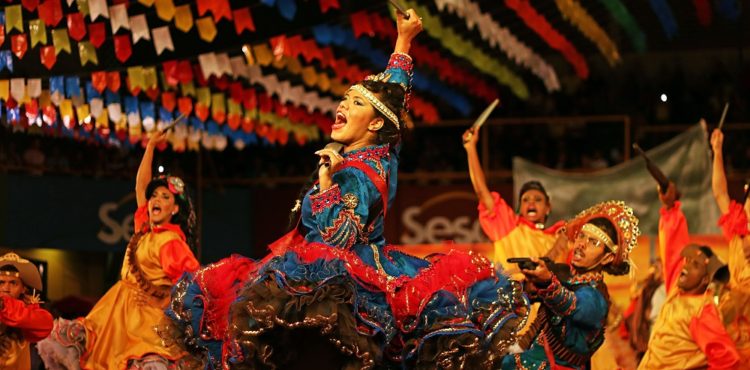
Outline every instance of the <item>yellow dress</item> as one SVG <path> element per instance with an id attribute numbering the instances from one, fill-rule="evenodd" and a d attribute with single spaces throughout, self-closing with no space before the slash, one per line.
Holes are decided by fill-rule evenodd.
<path id="1" fill-rule="evenodd" d="M 126 255 L 121 272 L 121 279 L 102 297 L 89 314 L 81 321 L 86 330 L 86 350 L 80 361 L 82 369 L 126 369 L 129 360 L 136 360 L 148 355 L 157 355 L 172 361 L 177 361 L 185 355 L 177 346 L 165 347 L 155 329 L 162 321 L 169 299 L 169 290 L 182 271 L 194 271 L 200 266 L 184 240 L 184 236 L 177 225 L 167 225 L 146 232 L 137 244 L 135 255 L 141 274 L 151 285 L 150 292 L 145 289 L 143 281 L 139 281 L 138 274 L 134 272 L 129 249 Z M 144 226 L 145 207 L 136 212 L 136 226 Z"/>
<path id="2" fill-rule="evenodd" d="M 2 353 L 0 356 L 0 369 L 9 370 L 26 370 L 31 368 L 30 353 L 30 342 L 23 340 L 14 340 L 9 343 L 9 347 L 5 350 L 0 350 Z"/>

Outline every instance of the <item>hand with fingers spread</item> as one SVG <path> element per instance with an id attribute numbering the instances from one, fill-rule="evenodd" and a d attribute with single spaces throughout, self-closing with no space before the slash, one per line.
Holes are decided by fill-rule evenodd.
<path id="1" fill-rule="evenodd" d="M 462 137 L 463 145 L 465 149 L 471 149 L 469 148 L 475 149 L 479 138 L 479 130 L 476 130 L 472 127 L 465 131 Z"/>
<path id="2" fill-rule="evenodd" d="M 329 148 L 324 148 L 314 153 L 320 157 L 318 175 L 319 175 L 320 187 L 321 191 L 326 190 L 332 186 L 332 176 L 341 166 L 344 162 L 343 156 L 339 153 Z"/>

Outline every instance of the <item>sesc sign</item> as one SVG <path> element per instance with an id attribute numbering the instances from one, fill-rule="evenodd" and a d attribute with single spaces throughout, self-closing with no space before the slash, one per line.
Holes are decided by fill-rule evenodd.
<path id="1" fill-rule="evenodd" d="M 472 193 L 464 191 L 451 191 L 433 195 L 423 201 L 418 205 L 409 205 L 402 210 L 400 220 L 400 232 L 398 240 L 402 244 L 435 244 L 450 241 L 458 243 L 481 243 L 487 241 L 478 219 L 477 204 L 476 196 Z M 400 194 L 401 199 L 419 199 L 418 193 L 413 197 Z"/>

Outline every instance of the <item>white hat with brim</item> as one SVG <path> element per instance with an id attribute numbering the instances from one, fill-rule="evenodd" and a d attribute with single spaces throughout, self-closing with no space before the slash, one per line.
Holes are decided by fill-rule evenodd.
<path id="1" fill-rule="evenodd" d="M 28 260 L 22 258 L 16 254 L 11 252 L 0 257 L 0 268 L 7 265 L 13 265 L 18 271 L 18 276 L 24 284 L 39 291 L 42 291 L 42 280 L 38 268 Z"/>

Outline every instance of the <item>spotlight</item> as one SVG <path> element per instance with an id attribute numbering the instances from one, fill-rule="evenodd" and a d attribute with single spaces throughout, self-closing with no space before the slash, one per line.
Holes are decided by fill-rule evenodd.
<path id="1" fill-rule="evenodd" d="M 668 98 L 666 94 L 664 93 L 663 92 L 660 96 L 660 100 L 663 102 L 667 102 L 668 100 Z"/>

